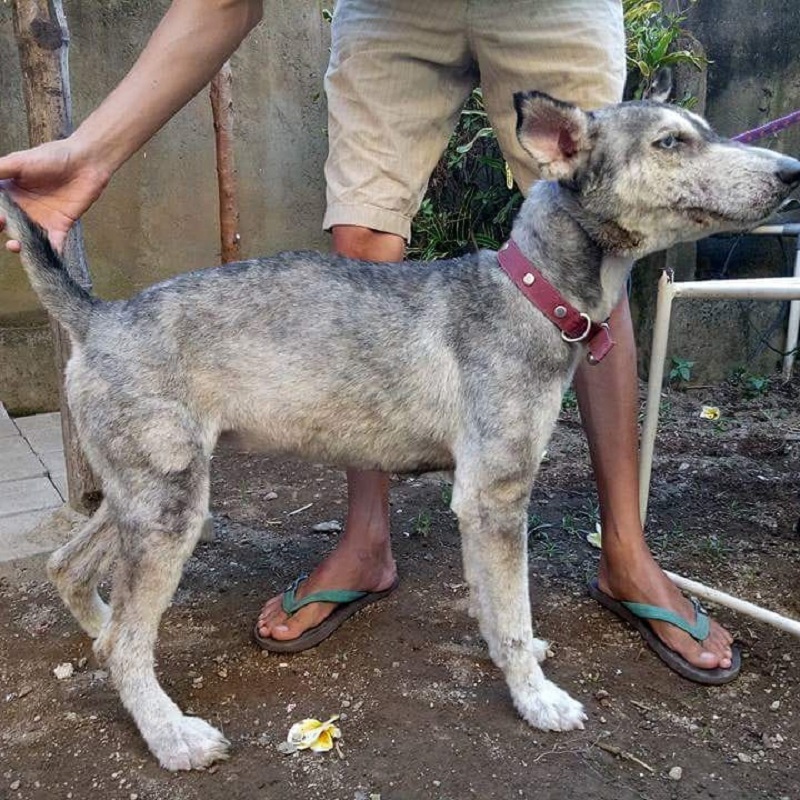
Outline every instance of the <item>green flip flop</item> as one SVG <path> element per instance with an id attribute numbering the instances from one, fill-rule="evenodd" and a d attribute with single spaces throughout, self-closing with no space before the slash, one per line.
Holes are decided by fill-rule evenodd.
<path id="1" fill-rule="evenodd" d="M 283 594 L 282 607 L 287 614 L 292 615 L 302 608 L 316 602 L 326 602 L 338 604 L 332 613 L 316 626 L 305 631 L 299 636 L 290 640 L 278 640 L 271 637 L 264 637 L 258 631 L 258 620 L 253 630 L 254 641 L 264 650 L 276 653 L 297 653 L 315 647 L 330 636 L 346 620 L 365 607 L 386 597 L 397 587 L 399 580 L 395 579 L 392 585 L 385 590 L 376 592 L 349 590 L 325 590 L 312 593 L 301 599 L 296 598 L 296 593 L 300 584 L 307 579 L 309 575 L 301 575 L 287 587 Z"/>
<path id="2" fill-rule="evenodd" d="M 732 662 L 730 668 L 703 669 L 692 664 L 678 653 L 667 646 L 654 632 L 648 620 L 664 621 L 684 631 L 700 643 L 707 637 L 710 630 L 710 621 L 707 613 L 697 599 L 691 598 L 695 611 L 695 622 L 691 624 L 674 611 L 647 604 L 619 601 L 602 591 L 595 578 L 589 585 L 588 590 L 591 597 L 637 630 L 648 645 L 664 663 L 681 676 L 698 683 L 708 685 L 721 685 L 733 681 L 739 674 L 741 667 L 741 652 L 735 645 L 732 649 Z"/>

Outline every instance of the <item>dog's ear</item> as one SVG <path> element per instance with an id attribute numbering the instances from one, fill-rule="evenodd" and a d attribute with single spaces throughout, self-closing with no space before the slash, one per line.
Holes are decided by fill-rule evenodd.
<path id="1" fill-rule="evenodd" d="M 643 94 L 643 99 L 651 100 L 657 102 L 667 102 L 673 89 L 673 77 L 672 70 L 666 66 L 657 70 Z"/>
<path id="2" fill-rule="evenodd" d="M 543 178 L 554 180 L 570 180 L 584 160 L 589 148 L 589 116 L 577 107 L 557 100 L 543 93 L 532 91 L 515 93 L 514 98 L 517 115 L 517 137 L 521 145 L 535 160 Z"/>

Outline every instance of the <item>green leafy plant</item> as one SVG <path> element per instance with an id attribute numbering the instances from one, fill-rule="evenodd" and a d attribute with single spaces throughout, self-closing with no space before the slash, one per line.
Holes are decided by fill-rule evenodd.
<path id="1" fill-rule="evenodd" d="M 522 195 L 512 184 L 509 171 L 489 122 L 481 90 L 477 88 L 472 93 L 460 115 L 459 122 L 443 156 L 432 174 L 427 193 L 412 227 L 412 235 L 408 253 L 411 259 L 430 260 L 453 257 L 481 248 L 497 249 L 509 234 L 511 222 L 522 201 Z"/>
<path id="2" fill-rule="evenodd" d="M 415 518 L 412 523 L 414 527 L 413 533 L 418 536 L 422 536 L 423 538 L 427 538 L 431 530 L 432 522 L 431 514 L 427 511 L 422 510 Z"/>
<path id="3" fill-rule="evenodd" d="M 759 375 L 748 375 L 745 382 L 745 390 L 748 395 L 752 397 L 756 397 L 764 395 L 769 390 L 770 381 L 768 377 Z"/>
<path id="4" fill-rule="evenodd" d="M 578 406 L 577 396 L 575 390 L 571 387 L 566 389 L 562 397 L 562 401 L 561 406 L 562 410 L 575 410 Z"/>
<path id="5" fill-rule="evenodd" d="M 508 237 L 512 220 L 522 201 L 521 191 L 515 187 L 486 112 L 481 89 L 477 88 L 471 94 L 463 110 L 445 153 L 432 174 L 426 195 L 413 222 L 408 258 L 430 260 L 455 257 L 480 248 L 496 249 Z M 623 0 L 624 16 L 627 38 L 627 61 L 630 83 L 634 86 L 634 95 L 640 97 L 650 87 L 662 68 L 688 62 L 699 67 L 705 62 L 702 57 L 674 46 L 683 33 L 684 13 L 665 13 L 661 0 Z"/>
<path id="6" fill-rule="evenodd" d="M 693 368 L 696 362 L 685 359 L 679 357 L 673 356 L 672 361 L 673 365 L 669 373 L 669 381 L 672 383 L 687 383 L 691 378 Z"/>
<path id="7" fill-rule="evenodd" d="M 709 62 L 706 58 L 687 49 L 675 46 L 684 34 L 685 11 L 665 12 L 661 0 L 623 0 L 623 10 L 626 32 L 626 59 L 629 76 L 628 85 L 633 87 L 632 93 L 634 100 L 646 97 L 657 81 L 659 74 L 665 69 L 681 64 L 690 64 L 699 69 Z M 694 105 L 697 98 L 685 98 L 680 105 Z M 687 7 L 696 1 L 689 0 Z"/>

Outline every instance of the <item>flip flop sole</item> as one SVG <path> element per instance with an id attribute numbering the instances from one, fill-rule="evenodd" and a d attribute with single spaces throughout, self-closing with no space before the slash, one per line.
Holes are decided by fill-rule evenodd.
<path id="1" fill-rule="evenodd" d="M 391 594 L 398 586 L 400 580 L 396 580 L 389 588 L 380 592 L 373 592 L 349 603 L 341 604 L 334 609 L 329 616 L 316 626 L 307 630 L 297 637 L 290 640 L 278 640 L 271 637 L 264 637 L 259 634 L 257 621 L 253 629 L 253 639 L 260 648 L 269 652 L 287 654 L 298 653 L 315 647 L 329 637 L 348 619 L 367 606 L 379 601 Z"/>
<path id="2" fill-rule="evenodd" d="M 741 670 L 741 653 L 738 647 L 732 646 L 732 666 L 728 668 L 703 669 L 692 664 L 678 653 L 667 646 L 654 632 L 647 621 L 638 617 L 619 601 L 605 593 L 599 587 L 594 579 L 588 586 L 589 595 L 607 609 L 636 629 L 648 645 L 664 663 L 679 675 L 700 684 L 709 685 L 722 685 L 735 680 Z"/>

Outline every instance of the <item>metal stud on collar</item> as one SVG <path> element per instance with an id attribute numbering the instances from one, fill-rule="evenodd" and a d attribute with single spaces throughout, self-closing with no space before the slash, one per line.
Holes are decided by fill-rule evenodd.
<path id="1" fill-rule="evenodd" d="M 523 276 L 522 280 L 524 284 L 530 286 L 535 282 L 535 277 L 532 273 L 528 272 Z"/>

